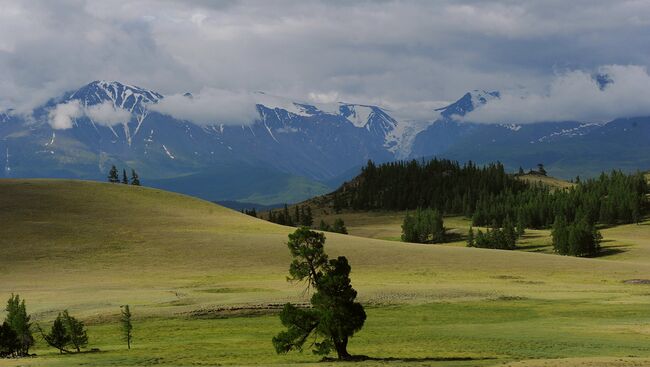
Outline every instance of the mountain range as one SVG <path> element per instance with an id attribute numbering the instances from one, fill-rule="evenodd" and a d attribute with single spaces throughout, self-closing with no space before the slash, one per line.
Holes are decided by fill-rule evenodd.
<path id="1" fill-rule="evenodd" d="M 257 118 L 245 124 L 220 123 L 200 124 L 175 118 L 151 108 L 166 97 L 154 91 L 118 82 L 96 81 L 56 97 L 36 109 L 28 117 L 7 111 L 0 114 L 0 158 L 4 163 L 4 177 L 44 177 L 104 180 L 111 165 L 137 170 L 146 185 L 177 191 L 211 200 L 233 200 L 269 204 L 297 201 L 327 192 L 357 173 L 360 166 L 370 159 L 379 162 L 394 160 L 436 156 L 479 163 L 500 160 L 510 169 L 528 168 L 544 162 L 548 172 L 559 177 L 592 176 L 603 170 L 618 168 L 629 171 L 650 168 L 650 117 L 624 117 L 605 123 L 573 121 L 526 124 L 481 124 L 463 121 L 463 116 L 500 96 L 499 92 L 471 91 L 446 107 L 431 112 L 430 121 L 409 121 L 398 118 L 391 110 L 373 105 L 342 103 L 318 104 L 296 101 L 259 92 L 255 94 Z M 62 105 L 70 110 L 62 120 L 52 123 Z M 102 113 L 107 105 L 112 113 L 107 117 Z"/>

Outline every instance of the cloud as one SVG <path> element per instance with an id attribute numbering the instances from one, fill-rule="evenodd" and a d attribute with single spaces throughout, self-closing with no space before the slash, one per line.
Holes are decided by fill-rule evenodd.
<path id="1" fill-rule="evenodd" d="M 111 126 L 120 123 L 130 122 L 131 116 L 130 111 L 115 107 L 109 100 L 102 103 L 88 107 L 85 110 L 86 115 L 96 123 L 103 125 Z"/>
<path id="2" fill-rule="evenodd" d="M 256 101 L 253 94 L 244 92 L 236 92 L 212 88 L 203 88 L 200 92 L 192 95 L 178 94 L 167 96 L 156 104 L 150 106 L 151 109 L 158 112 L 169 115 L 177 119 L 183 120 L 187 120 L 200 125 L 216 124 L 235 125 L 244 125 L 253 123 L 259 116 L 256 106 Z"/>
<path id="3" fill-rule="evenodd" d="M 465 116 L 464 121 L 488 123 L 528 123 L 552 121 L 606 122 L 621 117 L 650 116 L 650 75 L 645 67 L 633 65 L 610 65 L 598 68 L 595 73 L 581 70 L 568 71 L 556 75 L 549 84 L 545 93 L 538 93 L 502 92 L 500 99 L 493 100 Z M 610 82 L 602 86 L 597 79 L 598 75 L 606 76 Z"/>
<path id="4" fill-rule="evenodd" d="M 131 113 L 123 109 L 114 107 L 112 103 L 108 101 L 103 103 L 87 107 L 82 106 L 78 100 L 74 100 L 64 103 L 58 104 L 48 112 L 48 122 L 53 129 L 60 130 L 69 129 L 73 127 L 73 120 L 78 118 L 87 117 L 91 119 L 96 123 L 101 125 L 110 126 L 121 123 L 128 122 L 131 118 Z"/>
<path id="5" fill-rule="evenodd" d="M 87 0 L 34 1 L 5 0 L 0 15 L 0 110 L 13 108 L 20 113 L 26 113 L 51 98 L 97 79 L 116 80 L 153 89 L 166 95 L 205 88 L 231 90 L 264 91 L 270 94 L 305 99 L 353 101 L 363 103 L 382 101 L 384 105 L 427 106 L 439 101 L 453 101 L 472 89 L 503 90 L 524 84 L 532 94 L 543 96 L 558 69 L 593 70 L 600 65 L 636 65 L 650 67 L 647 41 L 650 36 L 650 2 L 634 0 L 611 1 L 607 0 L 579 1 L 551 0 L 542 2 L 510 0 L 370 1 L 349 2 L 318 0 L 239 1 L 117 0 L 106 2 Z M 426 117 L 423 112 L 409 115 Z"/>
<path id="6" fill-rule="evenodd" d="M 83 110 L 78 100 L 74 100 L 67 103 L 61 104 L 56 105 L 49 113 L 49 122 L 53 129 L 68 129 L 72 128 L 73 124 L 73 119 L 79 118 L 84 115 Z"/>

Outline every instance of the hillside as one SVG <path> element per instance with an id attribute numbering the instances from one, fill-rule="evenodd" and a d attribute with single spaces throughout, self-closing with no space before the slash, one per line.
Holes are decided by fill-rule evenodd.
<path id="1" fill-rule="evenodd" d="M 275 316 L 267 315 L 277 303 L 305 300 L 299 286 L 284 281 L 290 258 L 284 242 L 293 228 L 278 226 L 198 199 L 144 187 L 66 180 L 1 180 L 0 185 L 0 216 L 4 234 L 0 239 L 0 297 L 15 292 L 26 298 L 36 322 L 47 324 L 58 310 L 67 308 L 90 324 L 91 345 L 105 352 L 59 357 L 56 352 L 41 345 L 35 350 L 41 357 L 17 362 L 23 365 L 132 365 L 157 363 L 162 365 L 280 363 L 310 363 L 318 359 L 309 353 L 278 356 L 271 351 L 270 338 L 281 328 Z M 580 358 L 590 355 L 605 359 L 633 355 L 650 358 L 638 337 L 649 320 L 642 311 L 650 300 L 645 286 L 623 283 L 630 279 L 645 279 L 650 272 L 650 235 L 647 223 L 618 233 L 626 238 L 606 237 L 607 241 L 640 256 L 620 260 L 584 259 L 531 253 L 408 244 L 327 233 L 326 249 L 331 256 L 345 254 L 353 267 L 352 280 L 362 302 L 370 307 L 367 327 L 350 342 L 352 352 L 382 357 L 410 358 L 414 361 L 393 362 L 406 365 L 431 358 L 471 358 L 465 363 L 448 362 L 452 365 L 490 365 L 529 359 Z M 136 348 L 128 353 L 122 348 L 114 321 L 120 304 L 129 303 L 136 314 Z M 604 317 L 584 320 L 584 312 Z M 559 343 L 566 346 L 558 350 L 543 349 Z M 399 324 L 400 336 L 393 334 Z M 504 332 L 495 340 L 495 331 Z M 2 360 L 0 365 L 15 365 Z"/>
<path id="2" fill-rule="evenodd" d="M 540 183 L 554 189 L 561 189 L 568 188 L 574 186 L 574 184 L 568 181 L 553 177 L 549 176 L 531 173 L 521 175 L 517 175 L 516 177 L 521 180 L 531 183 Z"/>

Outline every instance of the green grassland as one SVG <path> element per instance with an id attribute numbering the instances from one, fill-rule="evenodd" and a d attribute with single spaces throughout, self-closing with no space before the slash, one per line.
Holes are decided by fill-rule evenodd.
<path id="1" fill-rule="evenodd" d="M 28 308 L 37 322 L 47 327 L 57 312 L 65 308 L 89 324 L 90 347 L 100 348 L 100 352 L 61 356 L 40 341 L 34 351 L 39 357 L 17 360 L 0 360 L 0 366 L 126 366 L 149 365 L 178 366 L 213 365 L 329 365 L 308 351 L 276 356 L 269 339 L 282 329 L 276 314 L 282 302 L 307 302 L 301 286 L 285 282 L 290 259 L 285 243 L 292 228 L 275 225 L 198 199 L 144 187 L 61 180 L 1 180 L 0 185 L 0 218 L 3 233 L 0 237 L 0 300 L 15 292 L 27 299 Z M 650 364 L 650 285 L 631 279 L 650 279 L 650 223 L 602 229 L 608 255 L 593 260 L 544 254 L 548 233 L 530 231 L 522 241 L 530 241 L 530 252 L 489 250 L 462 247 L 462 240 L 448 245 L 419 245 L 384 240 L 399 237 L 400 213 L 348 214 L 344 217 L 352 236 L 327 233 L 326 249 L 331 256 L 346 255 L 352 266 L 352 281 L 369 313 L 366 325 L 350 342 L 350 352 L 377 358 L 351 365 L 484 366 L 585 366 Z M 129 303 L 135 316 L 135 348 L 128 351 L 119 336 L 118 306 Z M 463 218 L 445 218 L 446 225 L 459 233 L 469 224 Z"/>

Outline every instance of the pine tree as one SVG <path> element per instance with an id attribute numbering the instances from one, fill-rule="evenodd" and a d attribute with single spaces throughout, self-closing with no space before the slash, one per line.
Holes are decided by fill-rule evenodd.
<path id="1" fill-rule="evenodd" d="M 566 220 L 563 216 L 557 216 L 554 222 L 552 232 L 552 242 L 554 250 L 559 254 L 564 255 L 569 254 L 569 231 Z"/>
<path id="2" fill-rule="evenodd" d="M 344 234 L 348 234 L 348 232 L 344 222 L 342 218 L 337 218 L 334 222 L 334 223 L 331 229 L 333 233 L 334 232 Z"/>
<path id="3" fill-rule="evenodd" d="M 122 178 L 122 184 L 127 184 L 129 183 L 128 180 L 126 172 L 126 169 L 123 169 Z"/>
<path id="4" fill-rule="evenodd" d="M 304 225 L 308 227 L 311 227 L 313 224 L 313 220 L 312 211 L 310 206 L 307 206 L 305 219 L 304 220 Z"/>
<path id="5" fill-rule="evenodd" d="M 503 233 L 505 237 L 507 247 L 510 248 L 514 248 L 516 243 L 517 237 L 518 237 L 514 226 L 511 221 L 509 216 L 506 216 L 506 219 L 504 220 L 503 227 Z"/>
<path id="6" fill-rule="evenodd" d="M 288 246 L 293 259 L 289 269 L 290 281 L 304 282 L 315 291 L 310 300 L 311 308 L 303 309 L 287 303 L 280 314 L 280 320 L 287 329 L 274 337 L 272 341 L 277 353 L 286 353 L 292 350 L 302 350 L 303 345 L 313 336 L 314 354 L 328 355 L 332 350 L 336 351 L 339 360 L 352 359 L 347 349 L 349 339 L 364 326 L 366 314 L 362 305 L 355 301 L 357 293 L 351 285 L 350 274 L 351 268 L 346 258 L 342 256 L 330 261 L 324 250 L 325 237 L 323 233 L 312 231 L 302 226 L 289 236 Z"/>
<path id="7" fill-rule="evenodd" d="M 298 225 L 303 222 L 301 222 L 300 210 L 298 205 L 297 204 L 294 208 L 294 213 L 293 224 L 294 222 L 297 226 Z"/>
<path id="8" fill-rule="evenodd" d="M 135 170 L 133 168 L 132 170 L 131 181 L 131 185 L 140 186 L 140 182 L 139 177 Z"/>
<path id="9" fill-rule="evenodd" d="M 122 328 L 122 332 L 124 341 L 126 341 L 128 349 L 131 349 L 132 335 L 132 330 L 133 328 L 131 320 L 131 314 L 130 310 L 129 305 L 125 305 L 121 307 L 121 316 L 120 320 Z"/>
<path id="10" fill-rule="evenodd" d="M 321 219 L 319 226 L 319 229 L 322 231 L 331 231 L 331 228 L 325 221 Z"/>
<path id="11" fill-rule="evenodd" d="M 526 228 L 525 222 L 524 215 L 522 211 L 519 211 L 517 215 L 517 223 L 516 227 L 517 237 L 522 237 L 525 233 L 525 226 Z"/>
<path id="12" fill-rule="evenodd" d="M 472 227 L 470 227 L 468 232 L 467 239 L 467 247 L 473 247 L 475 246 L 474 239 L 474 231 Z"/>
<path id="13" fill-rule="evenodd" d="M 20 348 L 20 343 L 18 339 L 18 336 L 9 323 L 5 321 L 0 326 L 0 358 L 14 357 L 18 355 Z"/>
<path id="14" fill-rule="evenodd" d="M 46 342 L 50 346 L 59 350 L 60 354 L 63 354 L 63 352 L 69 352 L 66 350 L 66 346 L 71 343 L 71 338 L 65 327 L 63 316 L 60 312 L 53 324 L 49 334 L 45 334 L 41 331 L 43 338 Z"/>
<path id="15" fill-rule="evenodd" d="M 112 165 L 111 169 L 110 169 L 108 177 L 108 181 L 112 183 L 119 183 L 119 178 L 117 169 L 115 165 Z"/>
<path id="16" fill-rule="evenodd" d="M 12 294 L 7 303 L 6 310 L 7 313 L 5 321 L 13 330 L 17 334 L 19 348 L 18 349 L 17 354 L 21 356 L 25 356 L 29 355 L 29 350 L 34 343 L 31 327 L 31 316 L 27 315 L 25 301 L 20 299 L 19 295 Z"/>
<path id="17" fill-rule="evenodd" d="M 68 310 L 64 310 L 62 315 L 63 321 L 67 332 L 70 338 L 70 343 L 79 353 L 82 347 L 83 348 L 87 346 L 88 342 L 88 338 L 86 329 L 84 323 L 69 315 Z"/>
<path id="18" fill-rule="evenodd" d="M 291 216 L 289 212 L 288 205 L 286 204 L 284 205 L 283 216 L 284 218 L 283 223 L 279 223 L 281 224 L 289 226 L 293 226 L 293 222 Z"/>

